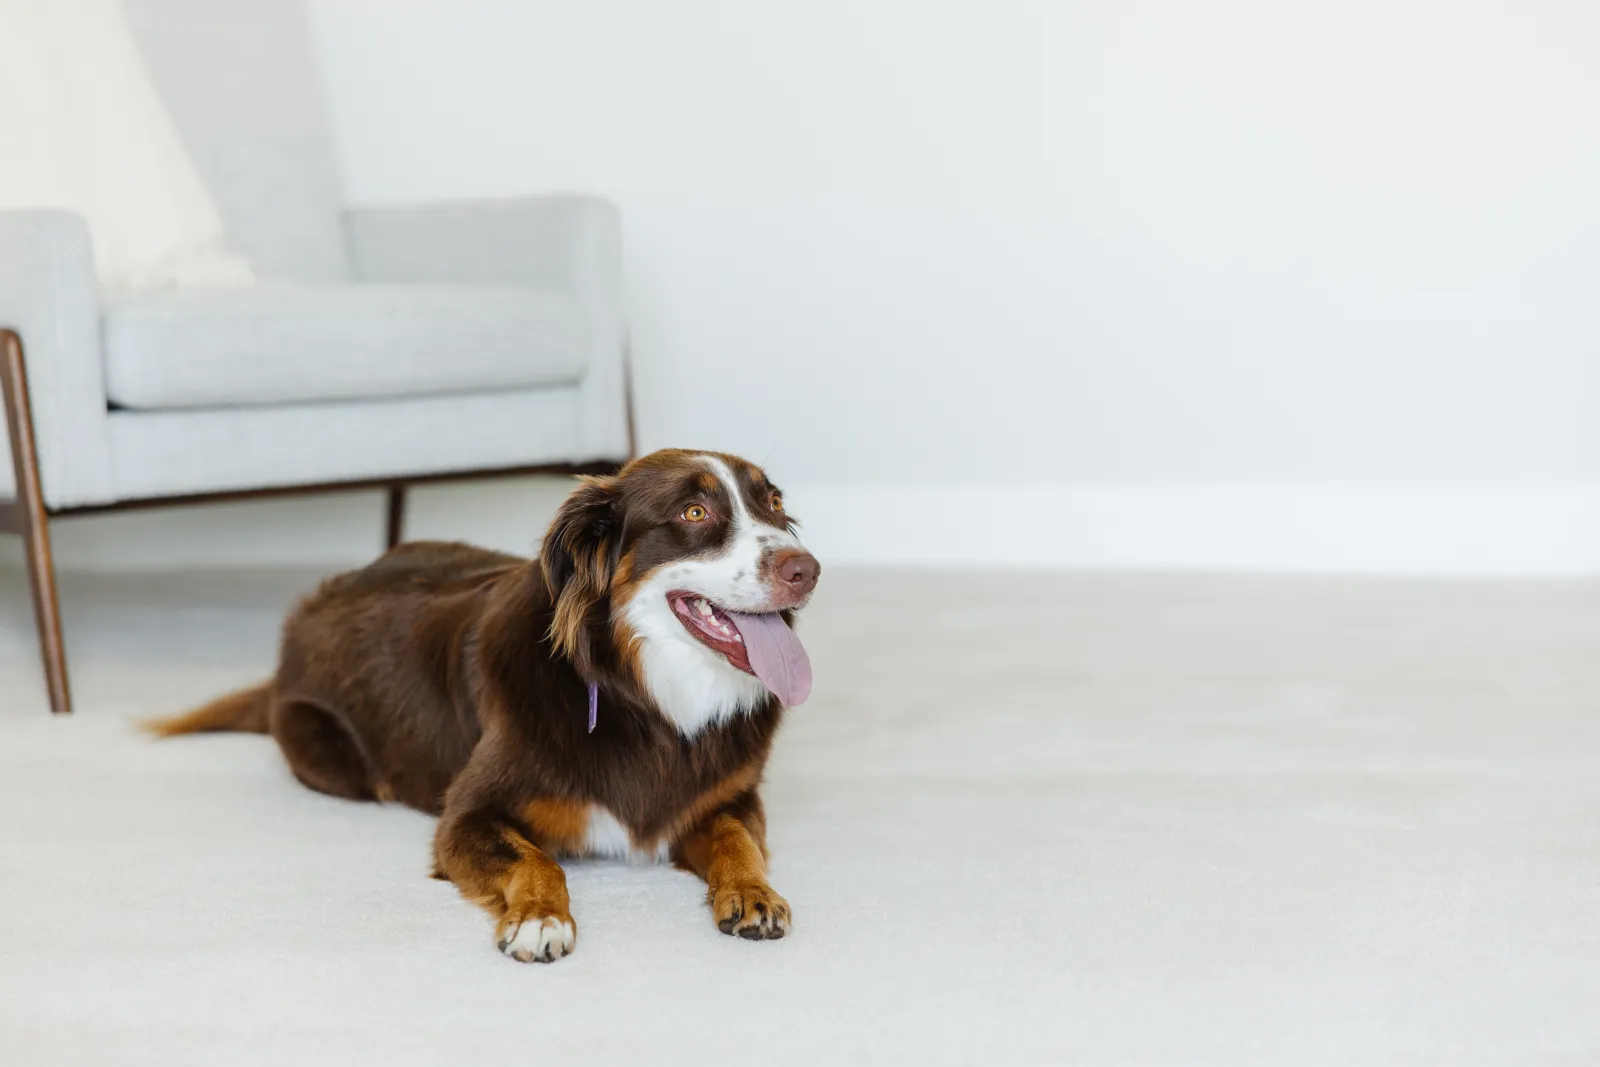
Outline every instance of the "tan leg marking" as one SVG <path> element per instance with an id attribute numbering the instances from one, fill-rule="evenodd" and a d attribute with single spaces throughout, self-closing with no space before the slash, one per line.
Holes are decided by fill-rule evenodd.
<path id="1" fill-rule="evenodd" d="M 751 940 L 780 939 L 788 933 L 792 918 L 788 903 L 767 883 L 763 817 L 758 802 L 741 810 L 730 808 L 717 813 L 703 828 L 681 841 L 676 853 L 678 861 L 705 878 L 714 922 L 722 932 Z"/>
<path id="2" fill-rule="evenodd" d="M 540 799 L 524 804 L 521 814 L 537 845 L 544 851 L 553 855 L 570 855 L 582 853 L 586 844 L 591 813 L 589 805 L 566 800 Z"/>
<path id="3" fill-rule="evenodd" d="M 436 837 L 435 849 L 438 866 L 464 896 L 482 906 L 495 920 L 496 944 L 503 953 L 522 962 L 554 962 L 574 950 L 576 933 L 563 869 L 515 826 L 490 811 L 478 810 L 442 819 Z"/>
<path id="4" fill-rule="evenodd" d="M 503 891 L 505 910 L 496 925 L 496 943 L 502 952 L 521 962 L 552 962 L 571 952 L 575 946 L 575 924 L 570 913 L 570 903 L 563 869 L 531 843 L 520 862 L 513 866 Z"/>

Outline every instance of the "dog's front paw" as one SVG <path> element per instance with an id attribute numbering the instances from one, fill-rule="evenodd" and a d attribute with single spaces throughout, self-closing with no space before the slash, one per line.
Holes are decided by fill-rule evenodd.
<path id="1" fill-rule="evenodd" d="M 497 927 L 496 940 L 497 946 L 503 954 L 520 962 L 553 962 L 571 953 L 575 947 L 575 925 L 570 914 L 527 914 L 519 920 L 509 914 L 501 920 Z"/>
<path id="2" fill-rule="evenodd" d="M 714 921 L 723 933 L 753 940 L 778 939 L 787 935 L 792 918 L 788 903 L 770 887 L 761 882 L 715 888 L 710 893 Z"/>

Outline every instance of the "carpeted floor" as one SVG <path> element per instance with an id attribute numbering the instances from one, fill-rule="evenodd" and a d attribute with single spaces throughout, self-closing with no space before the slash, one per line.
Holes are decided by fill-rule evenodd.
<path id="1" fill-rule="evenodd" d="M 309 575 L 68 576 L 66 608 L 79 714 L 63 720 L 45 714 L 21 578 L 0 573 L 0 1064 L 857 1064 L 1576 1064 L 1600 1062 L 1600 586 L 829 572 L 803 628 L 816 665 L 816 695 L 790 719 L 768 778 L 774 882 L 796 908 L 796 930 L 784 942 L 746 943 L 716 933 L 695 880 L 669 870 L 585 863 L 570 870 L 579 949 L 556 966 L 515 965 L 493 950 L 488 922 L 425 871 L 431 820 L 406 810 L 337 802 L 300 789 L 262 737 L 191 738 L 156 745 L 129 730 L 129 718 L 177 708 L 267 671 L 278 615 Z"/>

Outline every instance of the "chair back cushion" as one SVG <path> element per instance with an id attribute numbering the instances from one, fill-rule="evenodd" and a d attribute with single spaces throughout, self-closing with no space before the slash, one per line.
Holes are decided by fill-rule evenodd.
<path id="1" fill-rule="evenodd" d="M 221 213 L 232 247 L 249 259 L 261 278 L 317 282 L 348 280 L 351 273 L 341 220 L 342 191 L 301 0 L 125 0 L 126 12 L 152 77 Z"/>
<path id="2" fill-rule="evenodd" d="M 119 408 L 143 410 L 261 406 L 496 391 L 576 384 L 586 373 L 592 348 L 591 327 L 580 300 L 567 290 L 524 287 L 385 284 L 290 286 L 266 284 L 239 288 L 191 288 L 112 295 L 103 307 L 107 397 Z"/>

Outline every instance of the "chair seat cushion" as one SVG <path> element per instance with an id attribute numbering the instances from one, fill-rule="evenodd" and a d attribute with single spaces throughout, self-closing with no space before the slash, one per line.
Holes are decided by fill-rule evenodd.
<path id="1" fill-rule="evenodd" d="M 581 380 L 587 368 L 590 330 L 583 304 L 569 292 L 525 287 L 374 284 L 306 287 L 276 286 L 148 291 L 107 298 L 103 317 L 107 398 L 118 408 L 154 410 L 228 406 L 253 406 L 484 391 L 568 384 Z"/>

